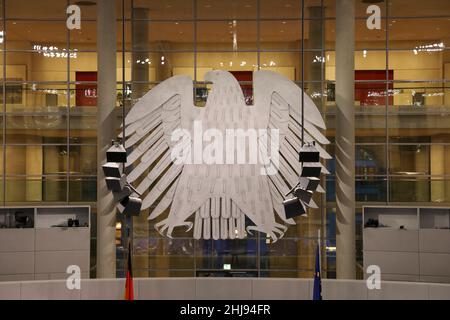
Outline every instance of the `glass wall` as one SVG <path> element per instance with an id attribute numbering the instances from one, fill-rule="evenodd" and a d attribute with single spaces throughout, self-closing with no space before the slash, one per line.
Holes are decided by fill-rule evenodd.
<path id="1" fill-rule="evenodd" d="M 241 83 L 247 104 L 251 104 L 253 99 L 251 85 L 253 71 L 262 69 L 279 72 L 301 86 L 302 82 L 302 68 L 304 64 L 304 85 L 308 93 L 313 96 L 320 110 L 324 107 L 322 93 L 325 89 L 325 64 L 321 61 L 325 51 L 324 7 L 320 1 L 305 1 L 305 18 L 302 22 L 302 2 L 289 0 L 283 2 L 264 0 L 226 1 L 216 0 L 164 1 L 135 1 L 131 3 L 130 29 L 131 42 L 126 45 L 127 72 L 130 76 L 126 83 L 131 91 L 131 104 L 156 84 L 174 75 L 185 74 L 192 76 L 196 88 L 195 103 L 200 106 L 205 104 L 208 86 L 204 80 L 205 73 L 214 69 L 231 71 Z M 317 232 L 324 223 L 324 209 L 312 210 L 307 218 L 297 220 L 298 225 L 290 227 L 284 238 L 275 243 L 261 235 L 256 234 L 244 240 L 231 240 L 223 241 L 205 240 L 197 241 L 193 239 L 192 232 L 186 233 L 182 230 L 175 230 L 173 239 L 164 238 L 153 228 L 162 218 L 150 221 L 146 220 L 151 209 L 139 217 L 133 218 L 134 272 L 139 276 L 235 276 L 310 277 L 313 271 Z M 118 259 L 118 274 L 123 275 L 125 260 Z M 325 197 L 317 196 L 316 202 L 325 208 Z M 304 47 L 303 64 L 301 51 Z"/>
<path id="2" fill-rule="evenodd" d="M 0 62 L 1 82 L 0 99 L 2 106 L 0 114 L 0 200 L 3 205 L 86 203 L 91 205 L 95 214 L 96 186 L 96 118 L 97 60 L 96 1 L 52 0 L 39 1 L 19 0 L 1 0 L 0 5 Z M 356 0 L 355 79 L 356 142 L 357 264 L 361 267 L 361 206 L 369 204 L 450 204 L 450 2 L 438 0 L 421 1 L 385 0 L 374 3 Z M 195 104 L 204 105 L 209 86 L 204 80 L 205 72 L 215 69 L 230 70 L 243 85 L 248 105 L 253 99 L 251 87 L 252 71 L 260 69 L 277 71 L 302 86 L 314 100 L 326 120 L 329 153 L 334 155 L 335 113 L 335 0 L 124 0 L 125 33 L 122 34 L 122 0 L 117 0 L 117 109 L 122 106 L 122 71 L 125 75 L 125 106 L 127 110 L 146 92 L 165 79 L 178 74 L 189 74 L 196 84 Z M 323 266 L 327 277 L 335 277 L 335 161 L 325 163 L 331 173 L 322 181 L 327 193 L 315 199 L 321 209 L 311 211 L 308 218 L 298 218 L 296 226 L 290 227 L 284 238 L 275 243 L 257 234 L 245 240 L 221 241 L 194 241 L 191 234 L 177 229 L 174 240 L 163 238 L 154 229 L 155 221 L 147 221 L 149 211 L 132 219 L 135 272 L 137 276 L 240 276 L 311 277 L 317 229 L 323 229 Z M 81 29 L 68 30 L 66 6 L 77 3 L 81 10 Z M 118 258 L 118 275 L 123 275 L 125 250 L 122 229 L 118 223 L 117 234 Z M 369 29 L 367 7 L 374 4 L 380 8 L 380 28 Z M 125 58 L 122 64 L 122 44 L 125 48 Z M 95 250 L 95 232 L 91 246 Z"/>
<path id="3" fill-rule="evenodd" d="M 357 246 L 359 276 L 362 276 L 361 206 L 375 203 L 410 205 L 420 204 L 443 205 L 450 203 L 450 155 L 449 151 L 450 107 L 449 92 L 450 72 L 450 3 L 446 1 L 418 1 L 390 0 L 376 2 L 381 14 L 380 29 L 370 29 L 366 26 L 369 15 L 366 10 L 370 4 L 358 1 L 356 5 L 355 73 L 356 153 Z M 326 46 L 330 59 L 326 66 L 326 79 L 332 87 L 334 79 L 334 49 L 335 13 L 332 1 L 327 1 Z M 335 218 L 334 175 L 327 177 L 327 210 L 333 222 Z M 328 127 L 333 128 L 335 106 L 328 95 L 327 110 Z M 328 162 L 330 172 L 334 170 L 334 160 Z"/>

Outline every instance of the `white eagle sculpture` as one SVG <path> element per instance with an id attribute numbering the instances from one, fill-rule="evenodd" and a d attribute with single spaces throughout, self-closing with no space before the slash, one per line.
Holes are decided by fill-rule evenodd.
<path id="1" fill-rule="evenodd" d="M 167 217 L 154 225 L 161 234 L 171 237 L 174 227 L 185 226 L 190 230 L 193 226 L 193 238 L 198 239 L 241 239 L 253 231 L 265 233 L 275 241 L 284 235 L 287 229 L 286 224 L 295 224 L 294 220 L 286 218 L 282 202 L 290 189 L 297 185 L 301 171 L 298 155 L 301 145 L 301 90 L 295 83 L 276 73 L 269 71 L 255 71 L 253 75 L 254 105 L 246 105 L 241 87 L 233 75 L 229 72 L 215 70 L 205 74 L 205 80 L 213 83 L 204 108 L 193 105 L 193 82 L 189 76 L 174 76 L 159 84 L 142 97 L 131 109 L 125 120 L 125 144 L 127 148 L 133 148 L 127 159 L 128 183 L 137 183 L 136 190 L 142 194 L 149 191 L 143 199 L 142 211 L 154 206 L 148 219 L 154 219 L 164 213 Z M 256 163 L 249 161 L 243 163 L 225 162 L 219 163 L 220 155 L 209 162 L 195 154 L 200 142 L 195 140 L 195 125 L 201 125 L 204 132 L 215 132 L 203 138 L 211 143 L 215 152 L 225 150 L 225 146 L 216 140 L 229 129 L 246 131 L 250 129 L 258 130 L 258 156 L 266 161 Z M 319 129 L 325 129 L 325 124 L 319 111 L 309 96 L 304 93 L 304 142 L 314 142 L 322 158 L 327 159 L 332 157 L 320 146 L 329 142 Z M 250 157 L 249 143 L 237 144 L 231 157 L 228 148 L 224 157 L 235 158 L 245 153 Z M 194 139 L 175 141 L 174 132 L 192 133 Z M 173 155 L 181 150 L 189 150 L 180 153 L 185 161 L 175 161 Z M 265 156 L 272 146 L 277 146 L 276 155 Z M 307 207 L 318 208 L 312 199 Z M 322 165 L 322 173 L 329 173 Z M 316 191 L 324 192 L 320 185 Z M 276 142 L 272 132 L 277 133 Z M 188 221 L 193 214 L 193 222 Z"/>

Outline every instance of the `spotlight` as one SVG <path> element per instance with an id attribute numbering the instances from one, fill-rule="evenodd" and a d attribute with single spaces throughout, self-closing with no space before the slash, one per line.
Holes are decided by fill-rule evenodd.
<path id="1" fill-rule="evenodd" d="M 115 201 L 118 202 L 122 201 L 124 198 L 129 196 L 132 194 L 132 190 L 128 184 L 124 186 L 124 187 L 121 191 L 117 192 L 113 192 L 113 196 Z"/>
<path id="2" fill-rule="evenodd" d="M 320 163 L 316 162 L 305 162 L 307 163 L 303 163 L 301 175 L 301 177 L 311 177 L 318 178 L 320 177 L 321 169 Z"/>
<path id="3" fill-rule="evenodd" d="M 107 162 L 102 167 L 105 177 L 107 188 L 112 191 L 114 199 L 118 203 L 117 208 L 121 214 L 136 216 L 140 214 L 142 205 L 142 201 L 140 198 L 140 194 L 132 185 L 127 182 L 127 178 L 124 172 L 124 165 L 127 161 L 127 155 L 126 150 L 123 145 L 113 141 L 111 146 L 107 151 Z"/>
<path id="4" fill-rule="evenodd" d="M 106 182 L 108 190 L 115 192 L 121 192 L 127 183 L 125 174 L 122 174 L 120 178 L 114 177 L 106 177 Z"/>
<path id="5" fill-rule="evenodd" d="M 319 176 L 321 172 L 320 155 L 314 143 L 308 143 L 300 149 L 299 155 L 299 159 L 302 164 L 302 169 L 298 183 L 284 196 L 287 196 L 292 193 L 294 197 L 283 201 L 284 211 L 285 209 L 286 218 L 292 218 L 296 216 L 306 216 L 306 206 L 310 207 L 314 207 L 315 205 L 312 199 L 314 193 L 318 187 L 320 182 Z"/>
<path id="6" fill-rule="evenodd" d="M 119 210 L 122 214 L 127 215 L 138 216 L 140 213 L 142 205 L 142 201 L 139 197 L 133 196 L 127 196 L 121 201 L 120 202 Z"/>
<path id="7" fill-rule="evenodd" d="M 126 163 L 127 159 L 127 154 L 125 148 L 120 144 L 116 142 L 113 142 L 113 144 L 107 151 L 107 162 L 111 162 Z"/>
<path id="8" fill-rule="evenodd" d="M 102 166 L 103 171 L 105 176 L 108 177 L 113 177 L 120 178 L 123 172 L 123 164 L 115 162 L 108 162 Z"/>
<path id="9" fill-rule="evenodd" d="M 285 214 L 287 219 L 292 218 L 299 215 L 304 215 L 306 214 L 306 210 L 304 206 L 301 201 L 297 198 L 296 197 L 294 198 L 288 199 L 283 201 L 284 211 L 285 209 Z"/>
<path id="10" fill-rule="evenodd" d="M 302 189 L 306 190 L 315 191 L 319 185 L 320 181 L 320 179 L 315 177 L 300 177 L 300 181 L 299 184 Z"/>
<path id="11" fill-rule="evenodd" d="M 315 147 L 313 142 L 312 144 L 308 144 L 302 147 L 299 152 L 299 162 L 320 162 L 320 157 L 319 152 Z"/>
<path id="12" fill-rule="evenodd" d="M 296 188 L 293 193 L 295 197 L 299 199 L 303 202 L 305 203 L 309 203 L 313 195 L 313 191 L 307 190 L 305 190 L 300 187 L 298 188 Z"/>

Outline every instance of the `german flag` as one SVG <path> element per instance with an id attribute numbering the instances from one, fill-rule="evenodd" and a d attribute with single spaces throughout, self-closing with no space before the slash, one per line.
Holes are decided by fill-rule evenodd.
<path id="1" fill-rule="evenodd" d="M 126 275 L 125 294 L 125 300 L 134 300 L 134 291 L 133 282 L 132 271 L 131 252 L 131 242 L 129 242 L 128 247 L 128 254 L 127 271 Z"/>

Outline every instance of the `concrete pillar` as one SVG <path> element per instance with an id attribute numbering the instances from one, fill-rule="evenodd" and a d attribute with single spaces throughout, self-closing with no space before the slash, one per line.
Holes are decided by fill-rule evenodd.
<path id="1" fill-rule="evenodd" d="M 355 30 L 355 7 L 354 0 L 341 0 L 336 2 L 336 103 L 337 107 L 336 114 L 336 186 L 336 241 L 337 245 L 336 260 L 337 278 L 344 279 L 354 279 L 356 275 L 355 240 L 355 141 L 354 96 L 354 52 Z"/>
<path id="2" fill-rule="evenodd" d="M 97 278 L 116 278 L 116 257 L 115 234 L 116 210 L 112 194 L 108 190 L 106 186 L 105 179 L 101 166 L 106 162 L 106 152 L 111 144 L 111 140 L 115 139 L 116 123 L 115 119 L 116 115 L 115 111 L 116 99 L 116 43 L 117 39 L 116 32 L 116 8 L 115 1 L 107 0 L 99 0 L 97 12 L 97 28 L 99 36 L 97 44 L 98 58 L 98 97 L 97 102 L 98 106 L 97 119 L 97 234 Z"/>

